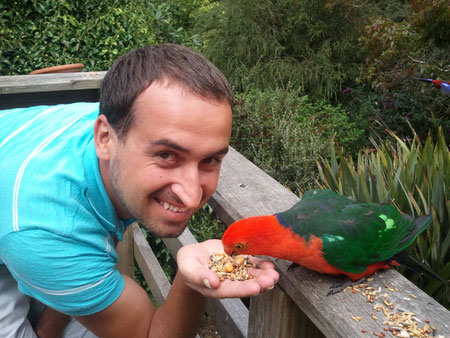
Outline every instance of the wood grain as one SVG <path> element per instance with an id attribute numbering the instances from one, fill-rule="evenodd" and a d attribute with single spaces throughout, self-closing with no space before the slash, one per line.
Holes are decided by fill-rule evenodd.
<path id="1" fill-rule="evenodd" d="M 88 89 L 96 89 L 100 88 L 101 83 L 106 73 L 104 70 L 100 72 L 88 72 L 66 73 L 43 74 L 31 75 L 24 75 L 4 76 L 0 77 L 0 95 L 5 94 L 18 94 L 16 93 L 26 94 L 38 92 L 55 92 L 68 90 L 72 91 Z"/>
<path id="2" fill-rule="evenodd" d="M 119 257 L 118 262 L 116 266 L 119 271 L 120 272 L 134 279 L 134 250 L 133 233 L 131 225 L 123 234 L 123 240 L 117 244 L 115 249 Z"/>
<path id="3" fill-rule="evenodd" d="M 384 328 L 382 319 L 374 321 L 371 317 L 375 303 L 369 303 L 361 294 L 343 293 L 327 296 L 329 289 L 333 284 L 349 280 L 342 277 L 325 276 L 301 267 L 288 270 L 290 262 L 271 258 L 280 274 L 279 286 L 326 337 L 343 337 L 364 336 L 361 329 L 371 333 L 375 331 L 380 332 Z M 209 202 L 214 209 L 228 224 L 244 217 L 271 214 L 285 210 L 291 207 L 299 198 L 278 183 L 272 178 L 232 148 L 224 159 L 218 189 Z M 416 313 L 416 318 L 422 321 L 422 326 L 427 318 L 437 329 L 436 334 L 450 337 L 450 312 L 427 295 L 396 271 L 391 269 L 374 275 L 374 279 L 370 284 L 376 289 L 385 289 L 385 285 L 398 288 L 399 292 L 388 292 L 388 299 L 394 303 L 394 310 L 404 310 Z M 260 316 L 266 318 L 281 316 L 284 311 L 278 307 L 272 306 L 273 315 Z M 258 316 L 253 316 L 253 311 L 257 311 L 257 307 L 251 307 L 250 321 Z M 363 319 L 358 322 L 351 318 L 357 315 Z M 256 325 L 263 326 L 266 319 Z M 410 294 L 417 295 L 417 299 L 412 298 Z M 250 328 L 256 324 L 250 322 Z M 265 306 L 261 311 L 267 311 Z"/>
<path id="4" fill-rule="evenodd" d="M 156 257 L 149 245 L 141 230 L 137 224 L 133 224 L 132 226 L 134 245 L 135 258 L 150 289 L 151 293 L 157 302 L 158 306 L 162 305 L 170 290 L 171 285 L 167 278 Z"/>
<path id="5" fill-rule="evenodd" d="M 4 76 L 0 77 L 0 109 L 23 108 L 40 105 L 49 105 L 78 102 L 95 102 L 99 101 L 100 95 L 100 86 L 106 72 L 79 72 L 77 73 L 66 73 L 27 75 Z"/>

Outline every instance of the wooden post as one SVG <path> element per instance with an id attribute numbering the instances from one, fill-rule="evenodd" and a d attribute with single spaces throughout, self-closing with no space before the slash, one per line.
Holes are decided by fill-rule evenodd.
<path id="1" fill-rule="evenodd" d="M 135 222 L 134 224 L 130 226 L 134 245 L 134 249 L 136 261 L 150 289 L 152 295 L 156 301 L 158 306 L 161 306 L 168 295 L 171 285 L 156 257 L 149 245 L 140 228 Z"/>
<path id="2" fill-rule="evenodd" d="M 250 302 L 248 338 L 276 338 L 319 337 L 317 338 L 325 337 L 301 310 L 297 306 L 287 294 L 282 291 L 280 287 L 276 285 L 271 291 L 266 291 L 257 296 L 251 298 Z"/>
<path id="3" fill-rule="evenodd" d="M 239 299 L 208 300 L 208 312 L 218 314 L 211 316 L 221 321 L 218 330 L 225 326 L 223 337 L 302 337 L 314 337 L 317 333 L 311 331 L 309 324 L 305 324 L 305 314 L 325 336 L 338 338 L 364 336 L 363 329 L 367 332 L 381 331 L 384 327 L 385 314 L 377 314 L 378 320 L 373 319 L 374 306 L 384 305 L 386 300 L 392 304 L 388 313 L 408 311 L 414 313 L 419 327 L 423 327 L 428 320 L 437 329 L 431 334 L 438 336 L 450 337 L 450 312 L 393 269 L 382 271 L 370 278 L 370 287 L 380 295 L 375 305 L 367 301 L 366 296 L 360 292 L 343 292 L 327 296 L 330 286 L 345 280 L 341 277 L 325 276 L 301 267 L 289 270 L 290 261 L 271 259 L 281 276 L 277 285 L 272 291 L 267 291 L 256 297 L 252 297 L 251 305 L 251 324 L 247 325 L 249 318 L 248 311 Z M 236 151 L 232 147 L 223 162 L 218 188 L 209 203 L 227 225 L 244 217 L 272 214 L 287 209 L 300 199 L 282 186 Z M 29 106 L 35 104 L 51 104 L 84 101 L 88 95 L 95 101 L 104 72 L 90 73 L 49 74 L 0 77 L 0 108 Z M 116 248 L 119 255 L 118 270 L 132 277 L 134 268 L 132 234 L 131 228 L 124 235 L 124 241 Z M 195 242 L 191 233 L 187 232 L 177 239 L 168 239 L 164 241 L 173 255 L 179 247 Z M 148 266 L 150 271 L 153 264 L 149 259 L 146 245 L 138 262 Z M 140 241 L 139 250 L 143 248 L 146 241 Z M 167 290 L 167 286 L 158 283 L 159 288 Z M 353 316 L 357 316 L 362 320 L 355 320 Z"/>
<path id="4" fill-rule="evenodd" d="M 117 268 L 121 273 L 126 275 L 133 279 L 134 279 L 134 247 L 132 226 L 130 225 L 123 235 L 123 241 L 118 243 L 116 246 L 116 251 L 119 257 L 118 263 L 117 264 Z"/>

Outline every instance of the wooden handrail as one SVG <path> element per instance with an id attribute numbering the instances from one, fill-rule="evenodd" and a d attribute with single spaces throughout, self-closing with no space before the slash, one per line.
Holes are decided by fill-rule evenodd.
<path id="1" fill-rule="evenodd" d="M 384 300 L 391 302 L 395 308 L 391 312 L 403 310 L 415 313 L 417 319 L 422 321 L 422 328 L 427 318 L 436 329 L 436 335 L 450 335 L 450 312 L 395 270 L 387 270 L 372 276 L 373 280 L 367 283 L 382 294 L 387 294 L 386 298 L 381 297 L 369 304 L 366 298 L 359 293 L 345 292 L 327 296 L 330 286 L 347 280 L 343 277 L 325 276 L 301 267 L 288 270 L 290 263 L 284 260 L 272 259 L 280 274 L 279 286 L 289 299 L 283 299 L 284 308 L 274 307 L 272 291 L 261 293 L 256 302 L 252 297 L 250 309 L 249 337 L 298 337 L 299 332 L 308 331 L 303 337 L 309 337 L 312 333 L 311 322 L 327 337 L 339 337 L 364 336 L 361 330 L 371 333 L 384 331 L 383 321 L 385 317 L 375 310 L 374 306 L 378 303 L 384 304 Z M 217 214 L 227 223 L 246 217 L 271 214 L 288 209 L 300 199 L 232 148 L 223 162 L 218 188 L 209 203 Z M 301 314 L 293 310 L 291 302 L 295 303 Z M 264 323 L 278 322 L 276 326 L 265 326 Z M 296 323 L 292 323 L 292 315 L 297 318 Z M 371 315 L 377 313 L 377 321 Z M 356 321 L 354 317 L 360 317 L 361 321 Z M 397 288 L 396 292 L 388 291 Z"/>
<path id="2" fill-rule="evenodd" d="M 100 86 L 106 72 L 53 73 L 47 74 L 27 75 L 0 76 L 0 109 L 7 109 L 19 107 L 25 107 L 48 104 L 56 104 L 78 102 L 98 102 L 100 95 Z"/>
<path id="3" fill-rule="evenodd" d="M 381 291 L 374 303 L 369 303 L 361 293 L 343 292 L 327 297 L 330 286 L 346 279 L 339 277 L 324 276 L 303 268 L 288 269 L 290 262 L 268 258 L 273 261 L 280 274 L 280 279 L 276 288 L 251 298 L 249 312 L 239 299 L 211 300 L 208 304 L 208 312 L 213 318 L 221 337 L 308 337 L 313 336 L 340 337 L 365 337 L 375 331 L 379 333 L 383 332 L 384 314 L 373 307 L 378 303 L 383 304 L 385 300 L 393 304 L 391 311 L 408 311 L 414 313 L 422 328 L 427 320 L 436 328 L 435 335 L 450 337 L 450 312 L 393 269 L 376 274 L 368 284 Z M 232 148 L 223 162 L 217 191 L 208 202 L 227 225 L 244 217 L 270 214 L 288 209 L 298 200 L 296 196 Z M 99 87 L 105 72 L 89 73 L 49 74 L 0 77 L 0 109 L 27 106 L 35 103 L 46 104 L 98 99 Z M 127 232 L 124 243 L 118 248 L 120 257 L 120 270 L 132 275 L 134 256 L 159 304 L 166 297 L 170 286 L 137 225 L 133 225 Z M 181 236 L 175 239 L 162 239 L 174 257 L 181 246 L 197 242 L 187 229 Z"/>
<path id="4" fill-rule="evenodd" d="M 48 92 L 71 91 L 91 89 L 94 90 L 98 90 L 106 73 L 105 71 L 98 72 L 86 72 L 64 73 L 37 74 L 32 76 L 27 75 L 0 76 L 0 95 L 13 94 L 27 94 L 39 92 Z M 26 95 L 24 95 L 22 99 L 26 100 Z"/>

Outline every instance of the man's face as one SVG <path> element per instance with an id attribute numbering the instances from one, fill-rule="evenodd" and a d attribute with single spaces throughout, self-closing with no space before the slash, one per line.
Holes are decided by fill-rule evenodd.
<path id="1" fill-rule="evenodd" d="M 110 157 L 108 161 L 106 187 L 119 216 L 123 218 L 136 218 L 155 235 L 163 237 L 173 237 L 181 234 L 191 217 L 210 197 L 216 189 L 222 160 L 227 151 L 231 132 L 231 106 L 226 102 L 209 101 L 188 91 L 178 84 L 158 83 L 151 84 L 136 100 L 134 106 L 135 121 L 124 139 L 118 140 L 115 133 L 112 138 Z"/>

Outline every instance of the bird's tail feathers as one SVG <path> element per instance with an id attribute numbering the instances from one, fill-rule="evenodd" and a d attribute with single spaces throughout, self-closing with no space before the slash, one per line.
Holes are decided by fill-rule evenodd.
<path id="1" fill-rule="evenodd" d="M 398 253 L 391 258 L 391 261 L 395 261 L 409 269 L 416 272 L 420 274 L 427 274 L 432 277 L 444 284 L 447 284 L 447 282 L 430 268 L 425 264 L 421 262 L 414 256 L 405 250 Z"/>
<path id="2" fill-rule="evenodd" d="M 432 220 L 432 219 L 431 215 L 424 215 L 414 220 L 416 221 L 413 229 L 411 229 L 407 235 L 400 240 L 399 246 L 403 249 L 407 247 L 413 242 L 415 238 L 419 235 L 428 227 Z"/>
<path id="3" fill-rule="evenodd" d="M 417 80 L 425 82 L 430 82 L 430 84 L 433 80 L 434 79 L 420 78 L 414 78 Z"/>

